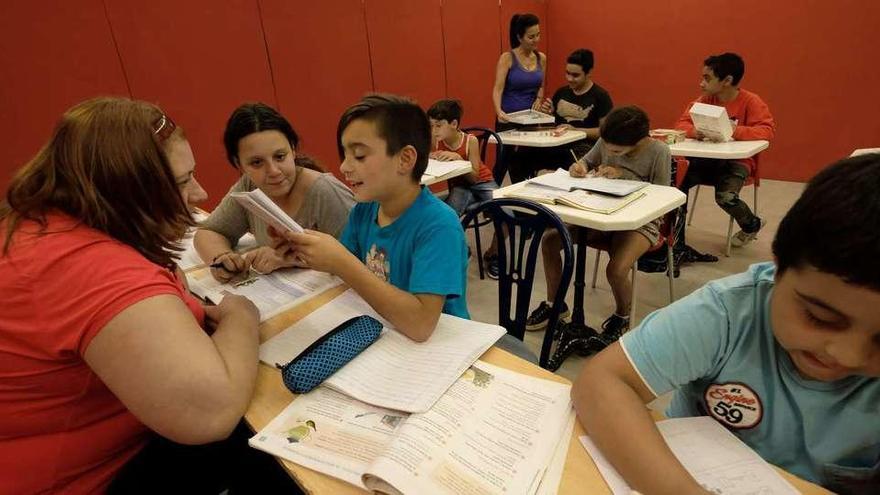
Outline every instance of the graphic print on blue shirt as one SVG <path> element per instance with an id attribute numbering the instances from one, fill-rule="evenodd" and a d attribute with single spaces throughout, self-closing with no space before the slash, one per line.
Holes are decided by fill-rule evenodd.
<path id="1" fill-rule="evenodd" d="M 719 384 L 712 383 L 706 388 L 701 406 L 705 415 L 709 415 L 729 428 L 738 429 L 745 429 L 752 428 L 758 425 L 763 417 L 763 405 L 760 398 L 753 388 L 743 382 L 727 382 Z"/>
<path id="2" fill-rule="evenodd" d="M 387 251 L 383 248 L 378 248 L 376 244 L 373 244 L 367 253 L 365 261 L 365 264 L 371 272 L 382 280 L 387 282 L 389 279 L 391 271 Z"/>

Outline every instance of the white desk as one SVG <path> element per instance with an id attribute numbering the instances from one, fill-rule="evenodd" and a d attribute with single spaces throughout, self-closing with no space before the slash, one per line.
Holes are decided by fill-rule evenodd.
<path id="1" fill-rule="evenodd" d="M 634 230 L 659 217 L 685 203 L 686 195 L 676 188 L 651 184 L 643 189 L 645 196 L 611 214 L 595 213 L 563 205 L 543 204 L 549 209 L 558 215 L 567 224 L 603 231 L 619 231 Z M 522 182 L 498 189 L 493 192 L 493 198 L 511 197 L 510 194 L 520 188 L 524 187 L 527 182 Z"/>
<path id="2" fill-rule="evenodd" d="M 866 148 L 862 149 L 858 149 L 854 150 L 849 157 L 853 157 L 866 154 L 876 153 L 880 153 L 880 148 Z"/>
<path id="3" fill-rule="evenodd" d="M 472 169 L 470 162 L 466 162 L 466 163 L 442 175 L 437 176 L 426 174 L 423 175 L 419 184 L 426 186 L 441 182 L 470 173 Z"/>
<path id="4" fill-rule="evenodd" d="M 634 230 L 684 204 L 687 200 L 687 196 L 677 188 L 652 184 L 643 189 L 646 195 L 612 214 L 596 213 L 562 205 L 541 204 L 555 213 L 567 224 L 584 228 L 576 229 L 574 241 L 576 245 L 575 253 L 574 293 L 571 323 L 573 329 L 586 329 L 584 313 L 584 297 L 586 262 L 586 229 L 605 231 L 619 231 Z M 517 189 L 525 186 L 528 180 L 493 191 L 493 198 L 504 198 Z"/>
<path id="5" fill-rule="evenodd" d="M 739 159 L 748 158 L 753 156 L 769 147 L 769 142 L 765 140 L 747 141 L 735 141 L 718 143 L 689 139 L 669 146 L 670 151 L 673 156 L 693 157 L 698 158 L 729 159 Z"/>
<path id="6" fill-rule="evenodd" d="M 554 147 L 586 139 L 586 132 L 578 130 L 569 129 L 558 136 L 554 136 L 552 130 L 523 131 L 517 130 L 511 130 L 498 133 L 504 145 L 532 147 Z M 490 136 L 488 143 L 496 143 L 494 136 Z"/>

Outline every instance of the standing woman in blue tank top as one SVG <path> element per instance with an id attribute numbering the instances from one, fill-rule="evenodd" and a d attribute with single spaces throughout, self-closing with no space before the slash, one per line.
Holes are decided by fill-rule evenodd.
<path id="1" fill-rule="evenodd" d="M 538 17 L 530 13 L 512 15 L 509 34 L 511 50 L 500 55 L 497 65 L 493 94 L 493 100 L 496 117 L 495 131 L 503 131 L 518 127 L 507 120 L 507 114 L 531 108 L 550 113 L 550 101 L 544 99 L 544 75 L 547 62 L 546 55 L 537 51 L 541 33 Z M 512 182 L 519 182 L 530 177 L 535 169 L 527 149 L 506 147 L 502 166 L 507 167 Z"/>
<path id="2" fill-rule="evenodd" d="M 547 62 L 546 55 L 538 51 L 538 44 L 540 40 L 540 27 L 538 17 L 530 13 L 512 15 L 510 23 L 510 40 L 511 50 L 501 54 L 497 64 L 495 82 L 493 90 L 493 100 L 498 124 L 508 124 L 506 114 L 531 108 L 538 110 L 543 106 L 549 110 L 549 104 L 545 104 L 543 96 L 544 90 L 544 74 Z"/>

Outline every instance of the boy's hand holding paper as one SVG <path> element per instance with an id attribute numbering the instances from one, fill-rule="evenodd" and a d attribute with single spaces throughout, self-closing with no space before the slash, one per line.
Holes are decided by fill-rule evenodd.
<path id="1" fill-rule="evenodd" d="M 280 248 L 285 255 L 295 257 L 307 267 L 320 271 L 338 275 L 342 268 L 347 263 L 362 264 L 359 260 L 353 255 L 334 237 L 325 233 L 309 230 L 298 233 L 288 231 L 284 235 L 289 245 Z"/>

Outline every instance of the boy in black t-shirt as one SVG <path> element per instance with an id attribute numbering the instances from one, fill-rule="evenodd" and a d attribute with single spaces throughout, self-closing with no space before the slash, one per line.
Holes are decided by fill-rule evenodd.
<path id="1" fill-rule="evenodd" d="M 572 153 L 579 159 L 585 156 L 599 137 L 599 128 L 606 115 L 610 112 L 613 106 L 612 99 L 607 91 L 592 81 L 591 76 L 594 63 L 593 53 L 587 49 L 577 49 L 568 56 L 565 70 L 567 85 L 559 88 L 552 97 L 551 113 L 555 116 L 558 130 L 574 128 L 586 132 L 588 138 L 565 145 L 548 148 L 534 149 L 530 158 L 535 170 L 547 169 L 566 168 L 573 162 Z"/>

